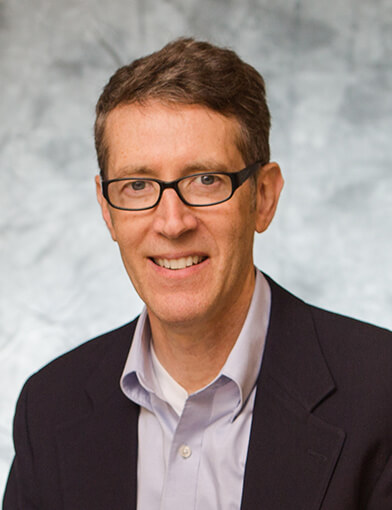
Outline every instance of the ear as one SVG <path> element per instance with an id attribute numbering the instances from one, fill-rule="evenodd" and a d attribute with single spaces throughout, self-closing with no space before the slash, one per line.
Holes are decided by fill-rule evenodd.
<path id="1" fill-rule="evenodd" d="M 100 177 L 98 174 L 95 178 L 96 188 L 96 194 L 99 205 L 100 205 L 103 218 L 108 228 L 112 238 L 115 242 L 117 240 L 116 237 L 115 230 L 113 226 L 113 222 L 111 213 L 109 207 L 110 207 L 108 203 L 104 197 L 102 191 L 102 187 Z"/>
<path id="2" fill-rule="evenodd" d="M 257 182 L 257 194 L 256 205 L 257 211 L 256 226 L 255 230 L 260 233 L 266 230 L 273 219 L 279 199 L 280 193 L 283 187 L 284 182 L 279 165 L 274 161 L 263 166 L 258 175 Z"/>

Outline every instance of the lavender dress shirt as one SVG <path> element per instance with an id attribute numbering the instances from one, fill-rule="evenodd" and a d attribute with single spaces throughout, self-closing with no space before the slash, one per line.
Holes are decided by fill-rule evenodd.
<path id="1" fill-rule="evenodd" d="M 138 488 L 137 510 L 218 510 L 240 510 L 243 482 L 256 388 L 256 380 L 260 369 L 268 324 L 271 298 L 269 285 L 261 273 L 256 270 L 256 282 L 251 304 L 240 334 L 220 373 L 209 385 L 188 396 L 159 363 L 151 349 L 151 335 L 146 308 L 142 313 L 138 321 L 131 348 L 121 378 L 121 389 L 128 398 L 141 406 L 138 428 Z"/>

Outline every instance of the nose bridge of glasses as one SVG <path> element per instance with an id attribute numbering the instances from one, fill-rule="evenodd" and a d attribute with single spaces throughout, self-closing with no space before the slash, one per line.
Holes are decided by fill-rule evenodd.
<path id="1" fill-rule="evenodd" d="M 180 180 L 175 180 L 171 181 L 158 181 L 158 182 L 160 186 L 160 192 L 159 201 L 160 201 L 165 190 L 172 189 L 174 190 L 177 195 L 177 196 L 183 203 L 187 205 L 187 203 L 182 195 L 178 185 Z"/>

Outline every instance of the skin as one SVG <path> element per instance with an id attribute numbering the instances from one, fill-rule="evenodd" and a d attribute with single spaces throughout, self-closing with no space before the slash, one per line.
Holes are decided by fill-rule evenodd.
<path id="1" fill-rule="evenodd" d="M 173 190 L 165 191 L 159 204 L 153 209 L 142 211 L 123 211 L 112 208 L 103 197 L 99 177 L 96 178 L 97 195 L 104 219 L 114 241 L 118 243 L 124 265 L 133 284 L 147 307 L 156 354 L 167 371 L 190 393 L 200 389 L 216 377 L 235 343 L 247 314 L 254 288 L 255 276 L 252 256 L 254 232 L 263 232 L 271 222 L 284 181 L 277 163 L 269 163 L 260 170 L 255 189 L 249 180 L 240 187 L 229 201 L 215 206 L 200 208 L 185 206 Z M 200 105 L 165 105 L 155 101 L 142 105 L 135 104 L 118 106 L 108 115 L 105 134 L 109 150 L 108 178 L 135 176 L 155 177 L 167 181 L 204 170 L 238 171 L 246 166 L 235 142 L 240 127 L 235 119 L 225 117 Z M 184 269 L 172 270 L 158 266 L 153 260 L 159 258 L 173 259 L 189 255 L 198 255 L 206 258 L 203 262 Z"/>

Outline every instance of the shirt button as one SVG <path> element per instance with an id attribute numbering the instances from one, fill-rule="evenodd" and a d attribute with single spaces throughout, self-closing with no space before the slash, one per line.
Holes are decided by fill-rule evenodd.
<path id="1" fill-rule="evenodd" d="M 179 452 L 181 456 L 185 459 L 189 458 L 191 456 L 192 452 L 191 448 L 187 445 L 181 445 L 179 449 Z"/>

